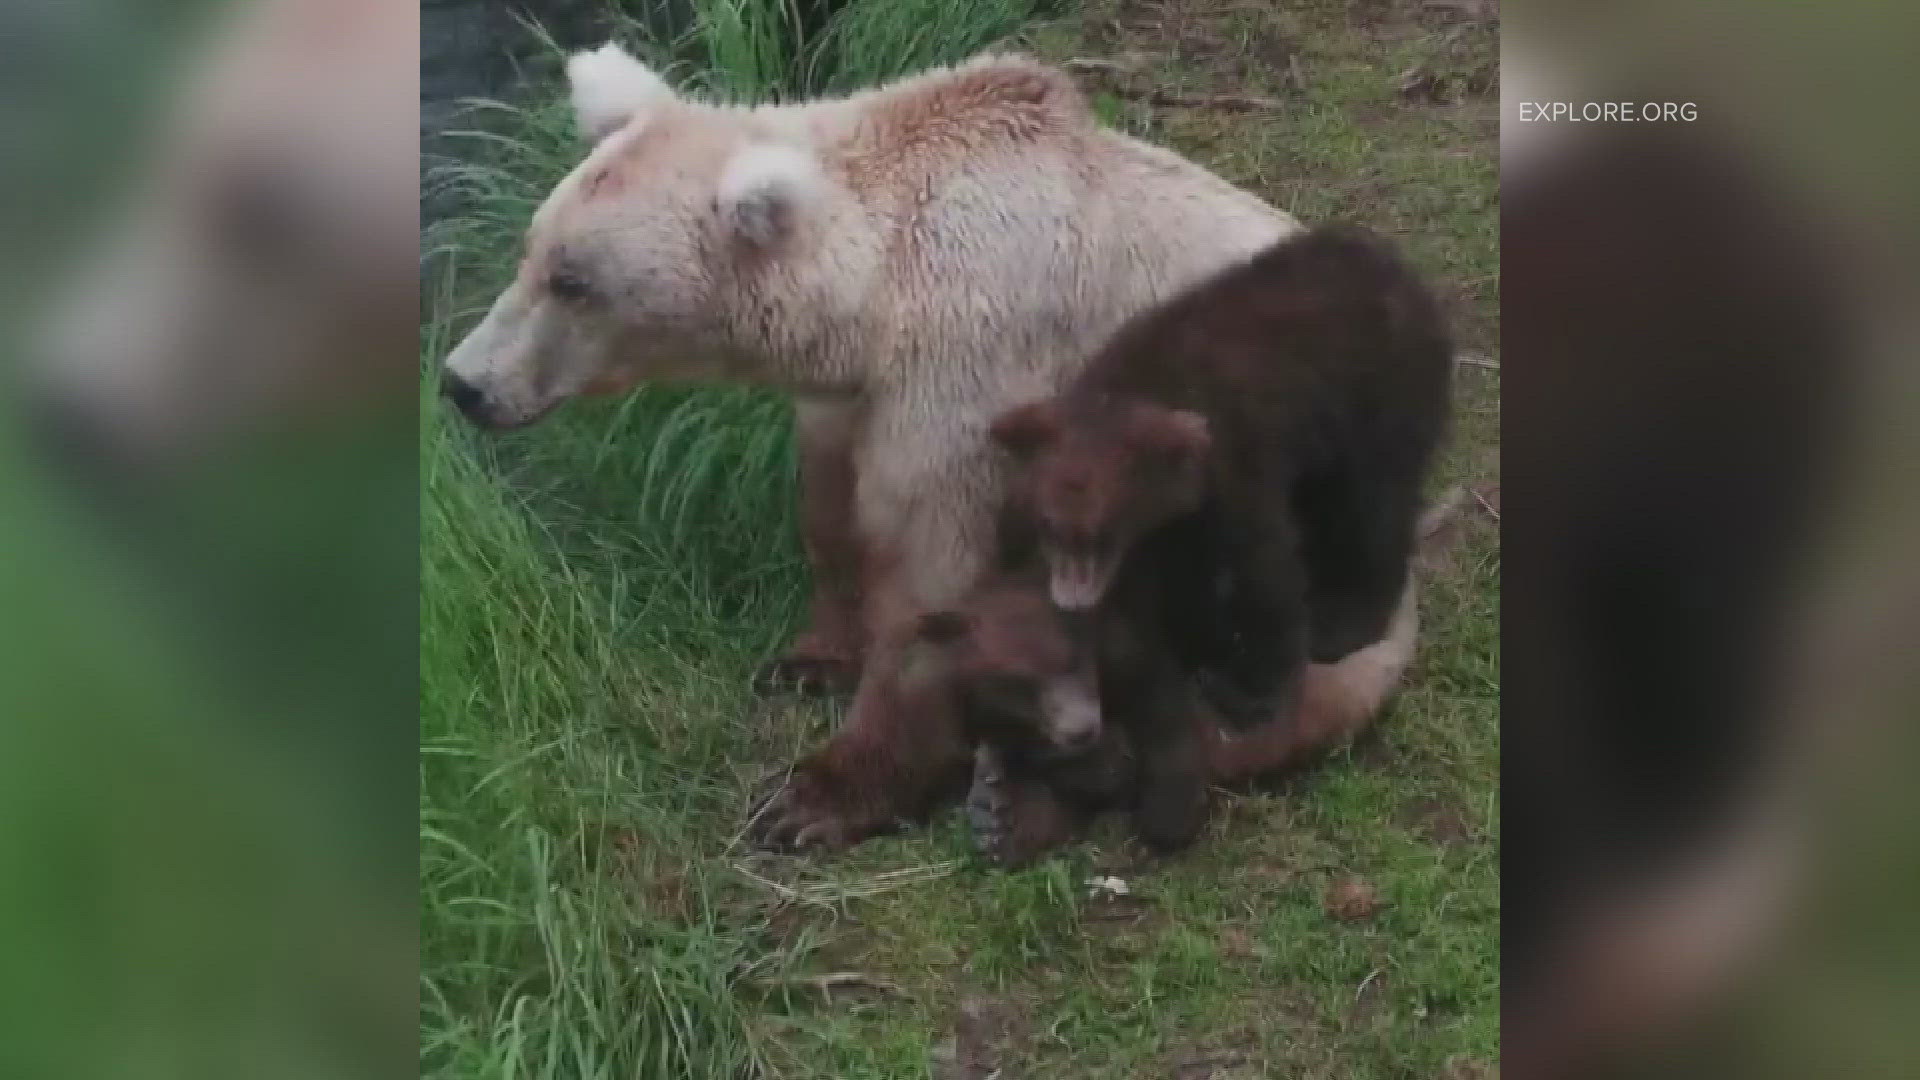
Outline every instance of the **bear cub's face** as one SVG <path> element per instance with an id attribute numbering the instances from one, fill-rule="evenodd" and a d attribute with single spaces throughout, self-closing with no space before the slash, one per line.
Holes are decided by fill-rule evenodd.
<path id="1" fill-rule="evenodd" d="M 1124 557 L 1136 541 L 1152 529 L 1198 507 L 1205 489 L 1206 461 L 1211 442 L 1206 419 L 1197 413 L 1107 396 L 1099 400 L 1054 399 L 1023 406 L 1001 416 L 990 429 L 993 440 L 1013 457 L 1008 494 L 1036 532 L 1054 603 L 1069 611 L 1090 609 L 1102 599 Z"/>
<path id="2" fill-rule="evenodd" d="M 918 645 L 932 651 L 955 689 L 971 738 L 1045 757 L 1069 756 L 1086 752 L 1099 744 L 1103 730 L 1094 635 L 1083 631 L 1076 618 L 1056 610 L 1038 589 L 991 583 L 975 593 L 958 609 L 926 614 L 918 626 Z"/>

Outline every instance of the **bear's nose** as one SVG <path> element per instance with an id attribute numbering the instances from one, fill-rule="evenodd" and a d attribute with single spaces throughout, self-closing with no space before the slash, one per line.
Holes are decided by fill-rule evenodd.
<path id="1" fill-rule="evenodd" d="M 482 414 L 483 397 L 480 390 L 456 374 L 450 371 L 443 373 L 440 385 L 441 394 L 464 415 L 477 422 L 483 419 Z"/>

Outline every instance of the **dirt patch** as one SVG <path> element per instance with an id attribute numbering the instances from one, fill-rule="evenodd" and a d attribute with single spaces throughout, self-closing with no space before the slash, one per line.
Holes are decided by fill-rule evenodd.
<path id="1" fill-rule="evenodd" d="M 1323 908 L 1330 917 L 1343 922 L 1359 922 L 1370 918 L 1383 906 L 1378 892 L 1371 882 L 1354 874 L 1337 875 L 1328 883 L 1323 896 Z"/>
<path id="2" fill-rule="evenodd" d="M 1165 1075 L 1174 1080 L 1239 1080 L 1268 1076 L 1262 1066 L 1262 1034 L 1254 1028 L 1244 1027 L 1225 1032 L 1205 1045 L 1177 1046 L 1164 1057 Z"/>
<path id="3" fill-rule="evenodd" d="M 1004 1076 L 1007 1068 L 1021 1058 L 1032 1041 L 1031 1010 L 1011 1000 L 982 996 L 970 996 L 963 999 L 956 1013 L 950 1035 L 933 1048 L 931 1074 L 934 1080 L 986 1080 L 997 1075 Z"/>
<path id="4" fill-rule="evenodd" d="M 1395 76 L 1394 87 L 1401 97 L 1415 103 L 1446 105 L 1461 105 L 1471 99 L 1488 97 L 1497 92 L 1497 65 L 1491 60 L 1477 60 L 1462 65 L 1449 56 L 1413 64 Z"/>
<path id="5" fill-rule="evenodd" d="M 1417 32 L 1462 25 L 1481 27 L 1498 24 L 1500 14 L 1500 0 L 1358 0 L 1349 7 L 1349 18 L 1352 25 L 1384 38 L 1404 37 Z"/>
<path id="6" fill-rule="evenodd" d="M 1471 496 L 1464 487 L 1453 486 L 1430 501 L 1422 519 L 1422 527 L 1414 554 L 1414 565 L 1428 577 L 1451 576 L 1457 564 L 1456 553 L 1464 539 L 1466 530 L 1464 522 Z"/>
<path id="7" fill-rule="evenodd" d="M 1289 83 L 1296 89 L 1301 89 L 1299 72 L 1300 48 L 1293 40 L 1275 28 L 1255 32 L 1247 43 L 1248 61 L 1272 72 L 1287 72 L 1290 76 Z"/>
<path id="8" fill-rule="evenodd" d="M 1162 922 L 1162 912 L 1153 901 L 1133 895 L 1116 895 L 1103 892 L 1089 898 L 1081 912 L 1082 922 L 1090 928 L 1118 933 L 1148 930 Z"/>
<path id="9" fill-rule="evenodd" d="M 1401 776 L 1410 772 L 1405 754 L 1384 734 L 1381 723 L 1375 723 L 1356 737 L 1351 744 L 1351 757 L 1356 764 L 1367 771 L 1389 776 Z M 1406 677 L 1409 683 L 1418 676 L 1417 670 Z"/>
<path id="10" fill-rule="evenodd" d="M 1217 940 L 1220 954 L 1230 960 L 1255 963 L 1273 960 L 1275 951 L 1248 928 L 1238 925 L 1228 925 L 1218 929 Z"/>
<path id="11" fill-rule="evenodd" d="M 1422 797 L 1406 805 L 1399 816 L 1402 825 L 1422 835 L 1434 843 L 1450 848 L 1471 844 L 1474 839 L 1474 830 L 1471 821 L 1459 808 L 1435 797 Z"/>
<path id="12" fill-rule="evenodd" d="M 1423 18 L 1431 22 L 1450 22 L 1457 21 L 1480 24 L 1497 24 L 1501 19 L 1501 0 L 1419 0 L 1419 5 L 1423 10 Z"/>
<path id="13" fill-rule="evenodd" d="M 1201 82 L 1241 88 L 1274 81 L 1293 86 L 1298 78 L 1300 51 L 1296 42 L 1273 20 L 1222 19 L 1219 8 L 1158 0 L 1123 0 L 1111 5 L 1093 4 L 1083 17 L 1083 37 L 1088 47 L 1113 55 L 1109 59 L 1125 62 L 1133 61 L 1143 75 L 1160 78 L 1177 71 L 1182 83 Z"/>
<path id="14" fill-rule="evenodd" d="M 1454 1056 L 1445 1062 L 1436 1080 L 1497 1080 L 1498 1070 L 1490 1064 L 1478 1059 L 1461 1056 Z"/>

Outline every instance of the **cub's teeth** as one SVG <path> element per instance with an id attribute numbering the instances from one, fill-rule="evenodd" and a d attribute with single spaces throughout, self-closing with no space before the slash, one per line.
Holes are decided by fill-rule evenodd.
<path id="1" fill-rule="evenodd" d="M 1088 559 L 1059 562 L 1050 576 L 1050 592 L 1053 602 L 1062 609 L 1079 610 L 1091 608 L 1097 604 L 1104 589 L 1106 576 L 1097 562 Z"/>

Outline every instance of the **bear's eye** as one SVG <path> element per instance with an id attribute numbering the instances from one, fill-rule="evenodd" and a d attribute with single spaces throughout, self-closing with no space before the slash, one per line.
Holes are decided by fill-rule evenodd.
<path id="1" fill-rule="evenodd" d="M 556 298 L 568 303 L 576 303 L 587 299 L 591 294 L 591 288 L 587 281 L 576 273 L 564 270 L 557 270 L 550 274 L 546 283 L 548 289 Z"/>

